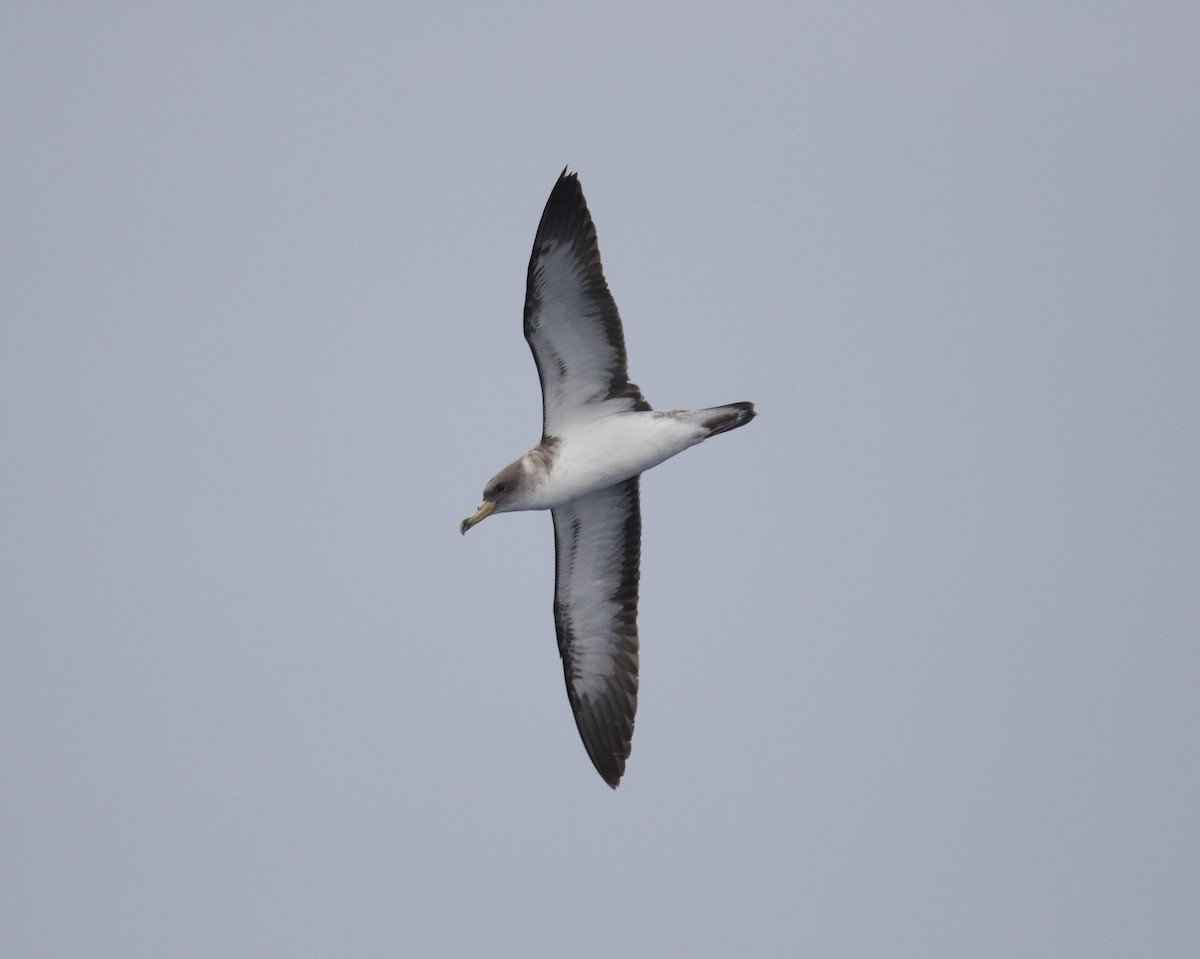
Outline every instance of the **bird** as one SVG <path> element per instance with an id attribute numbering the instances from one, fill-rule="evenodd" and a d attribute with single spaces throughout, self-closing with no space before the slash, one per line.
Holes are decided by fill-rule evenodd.
<path id="1" fill-rule="evenodd" d="M 569 702 L 586 752 L 601 778 L 615 790 L 621 780 L 631 749 L 638 694 L 639 641 L 637 625 L 641 543 L 640 474 L 710 437 L 742 427 L 757 415 L 752 402 L 738 402 L 705 409 L 654 410 L 630 378 L 621 320 L 603 272 L 596 231 L 577 175 L 563 169 L 548 199 L 538 226 L 528 266 L 523 331 L 532 352 L 541 384 L 544 429 L 539 444 L 487 481 L 479 507 L 459 525 L 462 535 L 491 515 L 512 511 L 551 510 L 556 554 L 553 617 Z"/>

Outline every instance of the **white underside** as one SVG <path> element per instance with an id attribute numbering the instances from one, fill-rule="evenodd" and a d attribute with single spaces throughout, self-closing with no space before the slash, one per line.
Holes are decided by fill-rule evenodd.
<path id="1" fill-rule="evenodd" d="M 690 414 L 680 411 L 648 411 L 619 413 L 581 422 L 563 430 L 553 463 L 547 480 L 523 498 L 522 509 L 551 509 L 589 493 L 612 486 L 648 470 L 703 440 L 709 431 L 688 418 Z"/>

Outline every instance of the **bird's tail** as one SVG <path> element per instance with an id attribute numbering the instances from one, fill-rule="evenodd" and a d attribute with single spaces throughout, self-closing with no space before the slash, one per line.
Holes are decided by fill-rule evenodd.
<path id="1" fill-rule="evenodd" d="M 753 403 L 747 402 L 740 402 L 716 407 L 694 411 L 701 426 L 708 430 L 708 437 L 738 428 L 750 422 L 757 415 Z"/>

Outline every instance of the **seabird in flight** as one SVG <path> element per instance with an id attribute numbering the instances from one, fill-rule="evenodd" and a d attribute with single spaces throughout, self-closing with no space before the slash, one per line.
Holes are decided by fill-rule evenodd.
<path id="1" fill-rule="evenodd" d="M 568 696 L 584 746 L 601 777 L 615 789 L 630 753 L 638 689 L 637 611 L 641 528 L 639 501 L 639 474 L 714 435 L 741 427 L 755 416 L 754 404 L 742 402 L 700 410 L 653 410 L 627 374 L 627 359 L 620 317 L 604 277 L 595 230 L 576 174 L 563 171 L 550 196 L 539 224 L 528 269 L 523 328 L 538 370 L 543 396 L 543 434 L 539 445 L 499 472 L 486 485 L 480 507 L 460 525 L 462 534 L 495 512 L 551 509 L 555 536 L 556 578 L 553 611 Z"/>

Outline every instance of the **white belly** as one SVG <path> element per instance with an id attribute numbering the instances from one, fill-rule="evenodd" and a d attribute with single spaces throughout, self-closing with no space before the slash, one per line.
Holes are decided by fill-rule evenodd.
<path id="1" fill-rule="evenodd" d="M 549 477 L 537 493 L 537 508 L 551 508 L 588 493 L 620 483 L 653 467 L 701 441 L 707 434 L 707 430 L 672 416 L 664 411 L 619 413 L 575 426 L 561 436 Z"/>

